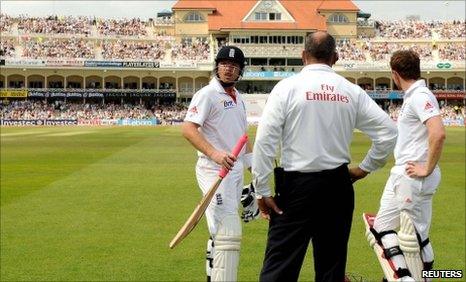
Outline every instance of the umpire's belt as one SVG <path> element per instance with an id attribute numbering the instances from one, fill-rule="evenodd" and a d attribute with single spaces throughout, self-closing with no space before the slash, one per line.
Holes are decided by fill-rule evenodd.
<path id="1" fill-rule="evenodd" d="M 348 171 L 347 163 L 344 163 L 338 167 L 333 169 L 318 171 L 314 172 L 310 172 L 290 171 L 284 171 L 284 173 L 286 177 L 290 177 L 305 176 L 305 175 L 312 176 L 329 177 L 330 176 L 341 175 L 341 173 L 347 173 Z"/>

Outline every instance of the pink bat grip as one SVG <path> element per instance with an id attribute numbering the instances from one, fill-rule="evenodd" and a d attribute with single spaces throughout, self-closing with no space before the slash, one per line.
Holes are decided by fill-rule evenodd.
<path id="1" fill-rule="evenodd" d="M 241 137 L 240 138 L 237 143 L 231 152 L 236 158 L 244 146 L 248 141 L 248 137 L 246 134 Z M 224 178 L 228 173 L 230 171 L 223 167 L 219 173 L 218 177 Z"/>

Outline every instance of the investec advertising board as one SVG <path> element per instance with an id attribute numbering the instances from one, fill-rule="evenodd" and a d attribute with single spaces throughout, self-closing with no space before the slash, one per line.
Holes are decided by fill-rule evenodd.
<path id="1" fill-rule="evenodd" d="M 91 120 L 83 119 L 33 119 L 29 120 L 23 119 L 0 119 L 0 125 L 3 126 L 76 126 L 80 125 L 89 126 L 148 126 L 155 126 L 159 124 L 156 118 L 150 119 L 89 119 Z"/>
<path id="2" fill-rule="evenodd" d="M 78 125 L 78 120 L 72 119 L 33 119 L 29 120 L 23 119 L 1 119 L 0 121 L 0 125 L 5 126 L 73 126 Z"/>

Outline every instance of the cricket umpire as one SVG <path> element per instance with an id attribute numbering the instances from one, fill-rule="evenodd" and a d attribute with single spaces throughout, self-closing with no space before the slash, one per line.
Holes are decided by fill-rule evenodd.
<path id="1" fill-rule="evenodd" d="M 305 66 L 299 74 L 280 81 L 271 92 L 258 127 L 253 153 L 253 179 L 258 197 L 258 203 L 263 217 L 270 219 L 267 244 L 263 266 L 260 276 L 260 281 L 297 281 L 309 242 L 313 243 L 315 274 L 315 281 L 344 281 L 348 243 L 354 206 L 354 193 L 352 183 L 384 165 L 395 144 L 397 133 L 395 124 L 383 110 L 359 87 L 336 73 L 331 67 L 338 59 L 334 38 L 326 32 L 315 32 L 307 37 L 302 57 Z M 371 137 L 372 145 L 364 159 L 357 167 L 349 170 L 347 166 L 350 162 L 350 145 L 355 127 Z M 281 147 L 281 164 L 283 168 L 282 183 L 276 183 L 275 198 L 267 185 L 279 143 Z"/>

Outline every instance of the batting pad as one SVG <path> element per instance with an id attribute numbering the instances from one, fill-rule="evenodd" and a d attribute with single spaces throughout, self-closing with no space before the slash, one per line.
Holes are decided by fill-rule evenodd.
<path id="1" fill-rule="evenodd" d="M 400 214 L 400 229 L 398 233 L 400 248 L 403 252 L 405 257 L 406 263 L 411 273 L 412 278 L 413 278 L 417 281 L 424 281 L 422 277 L 423 263 L 421 256 L 420 248 L 416 234 L 416 231 L 411 219 L 406 212 L 402 211 Z"/>
<path id="2" fill-rule="evenodd" d="M 239 255 L 241 240 L 241 225 L 239 217 L 236 215 L 228 215 L 224 217 L 223 221 L 220 225 L 214 240 L 214 257 L 211 281 L 237 281 L 237 270 L 239 262 Z"/>
<path id="3" fill-rule="evenodd" d="M 214 243 L 211 237 L 208 241 L 207 243 L 206 258 L 206 273 L 208 277 L 211 277 L 212 273 L 213 263 Z"/>
<path id="4" fill-rule="evenodd" d="M 365 224 L 366 229 L 365 234 L 370 246 L 374 251 L 379 262 L 382 268 L 385 278 L 389 281 L 397 281 L 398 277 L 395 272 L 395 267 L 391 260 L 387 260 L 385 257 L 383 248 L 378 244 L 376 239 L 374 235 L 370 229 L 373 228 L 374 218 L 375 220 L 375 215 L 371 214 L 363 213 L 363 220 Z"/>

